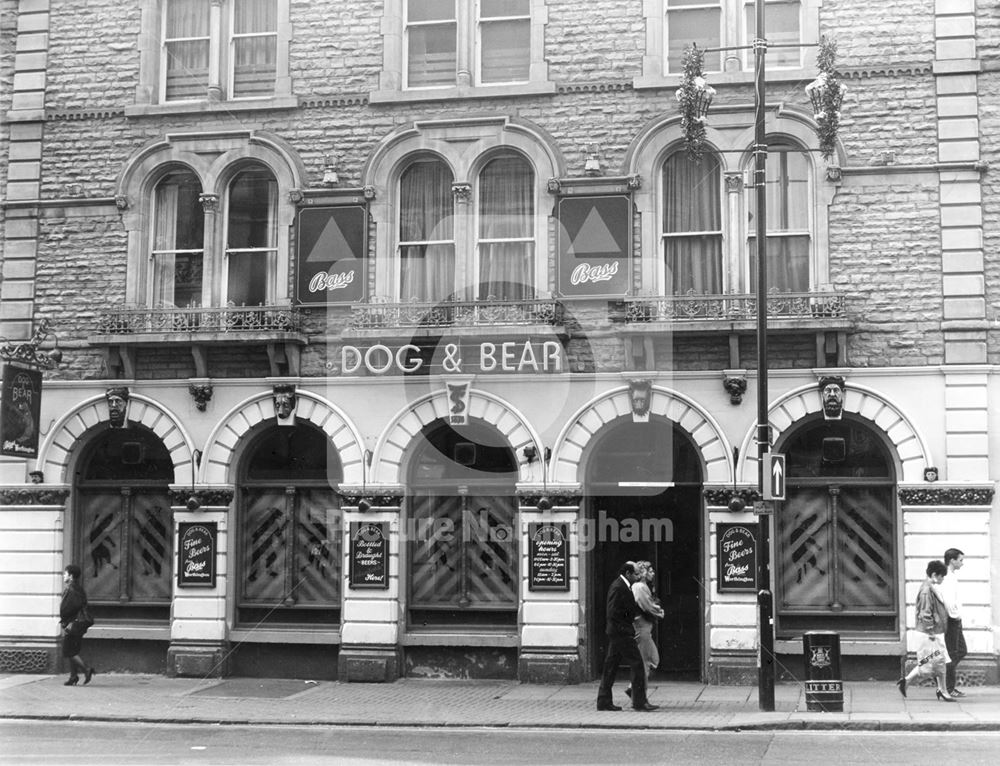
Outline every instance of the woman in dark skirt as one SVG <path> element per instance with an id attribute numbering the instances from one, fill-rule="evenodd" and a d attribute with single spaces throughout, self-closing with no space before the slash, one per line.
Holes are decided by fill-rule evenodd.
<path id="1" fill-rule="evenodd" d="M 80 655 L 83 635 L 71 635 L 67 629 L 87 603 L 87 597 L 79 581 L 82 573 L 80 567 L 72 563 L 64 569 L 63 580 L 65 585 L 60 606 L 60 624 L 63 630 L 63 656 L 69 659 L 70 667 L 70 676 L 64 685 L 70 686 L 78 684 L 80 674 L 84 675 L 84 686 L 90 682 L 94 672 L 93 667 L 88 667 Z"/>

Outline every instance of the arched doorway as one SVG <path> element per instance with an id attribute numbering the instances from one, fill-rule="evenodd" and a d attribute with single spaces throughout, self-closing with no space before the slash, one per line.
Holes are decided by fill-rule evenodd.
<path id="1" fill-rule="evenodd" d="M 846 413 L 841 421 L 828 421 L 814 417 L 790 431 L 780 448 L 787 456 L 787 499 L 777 507 L 775 546 L 776 597 L 776 630 L 778 638 L 797 638 L 806 630 L 834 630 L 845 636 L 899 638 L 897 535 L 894 462 L 882 437 L 868 423 Z"/>
<path id="2" fill-rule="evenodd" d="M 342 520 L 339 498 L 334 489 L 342 480 L 341 459 L 323 430 L 301 419 L 295 426 L 268 426 L 251 437 L 240 461 L 238 485 L 237 576 L 237 627 L 286 626 L 333 628 L 340 623 L 342 570 L 341 559 Z"/>
<path id="3" fill-rule="evenodd" d="M 453 426 L 438 420 L 429 424 L 416 436 L 407 471 L 407 555 L 408 559 L 407 628 L 411 631 L 468 629 L 510 631 L 516 629 L 519 579 L 517 550 L 515 485 L 518 475 L 514 453 L 500 432 L 483 421 L 471 420 L 468 425 Z"/>
<path id="4" fill-rule="evenodd" d="M 653 417 L 647 422 L 617 421 L 598 434 L 587 465 L 586 480 L 587 507 L 585 528 L 581 531 L 581 548 L 589 549 L 588 581 L 591 585 L 588 628 L 592 673 L 599 675 L 606 649 L 605 620 L 605 600 L 608 587 L 625 561 L 646 560 L 652 563 L 656 573 L 654 589 L 666 613 L 653 634 L 662 658 L 656 674 L 664 678 L 699 680 L 701 673 L 704 618 L 702 469 L 698 451 L 686 433 L 675 424 L 663 418 Z"/>
<path id="5" fill-rule="evenodd" d="M 98 622 L 133 621 L 154 622 L 165 626 L 169 622 L 173 576 L 173 528 L 168 488 L 174 480 L 173 462 L 163 443 L 151 430 L 134 423 L 127 428 L 105 429 L 86 445 L 76 472 L 73 557 L 83 571 L 83 578 L 94 617 Z"/>

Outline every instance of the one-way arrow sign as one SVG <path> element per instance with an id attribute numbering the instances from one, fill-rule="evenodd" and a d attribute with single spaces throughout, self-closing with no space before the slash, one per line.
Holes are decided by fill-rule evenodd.
<path id="1" fill-rule="evenodd" d="M 786 468 L 785 455 L 778 453 L 769 453 L 769 462 L 764 497 L 765 500 L 785 500 L 786 492 Z"/>

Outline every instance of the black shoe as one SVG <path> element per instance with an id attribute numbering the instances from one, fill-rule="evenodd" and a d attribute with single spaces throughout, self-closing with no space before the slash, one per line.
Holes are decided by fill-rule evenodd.
<path id="1" fill-rule="evenodd" d="M 70 686 L 77 685 L 78 681 L 79 681 L 79 677 L 74 675 L 69 678 L 64 684 L 66 686 Z"/>
<path id="2" fill-rule="evenodd" d="M 947 702 L 955 702 L 956 700 L 950 696 L 947 695 L 938 690 L 936 692 L 937 699 Z"/>
<path id="3" fill-rule="evenodd" d="M 86 670 L 84 677 L 83 685 L 89 684 L 95 672 L 94 668 L 92 666 Z"/>
<path id="4" fill-rule="evenodd" d="M 632 695 L 632 690 L 630 686 L 625 689 L 625 693 L 630 699 Z"/>
<path id="5" fill-rule="evenodd" d="M 948 694 L 952 697 L 963 697 L 967 695 L 965 693 L 957 689 L 948 690 Z"/>
<path id="6" fill-rule="evenodd" d="M 900 678 L 896 683 L 897 686 L 902 696 L 905 698 L 907 695 L 906 686 L 907 688 L 906 678 Z"/>
<path id="7" fill-rule="evenodd" d="M 597 704 L 597 711 L 621 711 L 623 707 L 615 705 L 612 703 L 605 704 Z"/>
<path id="8" fill-rule="evenodd" d="M 638 712 L 650 712 L 659 709 L 659 706 L 647 702 L 641 706 L 635 706 L 633 709 Z"/>

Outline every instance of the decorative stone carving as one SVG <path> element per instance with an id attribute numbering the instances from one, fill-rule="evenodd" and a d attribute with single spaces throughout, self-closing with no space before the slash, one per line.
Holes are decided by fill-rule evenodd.
<path id="1" fill-rule="evenodd" d="M 742 399 L 747 389 L 747 381 L 745 377 L 731 376 L 728 375 L 724 377 L 723 384 L 725 389 L 729 395 L 731 404 L 738 405 L 742 403 Z"/>
<path id="2" fill-rule="evenodd" d="M 466 204 L 470 202 L 472 198 L 472 187 L 470 183 L 466 182 L 456 182 L 452 184 L 452 192 L 456 203 L 462 204 Z"/>
<path id="3" fill-rule="evenodd" d="M 725 174 L 725 179 L 726 191 L 729 193 L 741 193 L 744 189 L 744 178 L 742 172 L 729 172 Z"/>
<path id="4" fill-rule="evenodd" d="M 293 204 L 299 204 L 304 199 L 304 195 L 301 189 L 291 189 L 288 193 L 289 201 Z"/>
<path id="5" fill-rule="evenodd" d="M 207 403 L 211 400 L 214 390 L 212 384 L 191 384 L 189 387 L 189 392 L 195 402 L 196 408 L 203 413 L 207 407 Z"/>
<path id="6" fill-rule="evenodd" d="M 115 195 L 115 202 L 117 209 L 121 212 L 128 210 L 129 206 L 129 201 L 127 195 Z"/>
<path id="7" fill-rule="evenodd" d="M 294 411 L 297 401 L 294 385 L 277 385 L 273 387 L 273 399 L 276 417 L 279 425 L 294 425 L 295 420 L 294 415 Z"/>
<path id="8" fill-rule="evenodd" d="M 823 376 L 819 381 L 824 416 L 824 420 L 838 420 L 842 418 L 844 399 L 845 379 L 841 376 Z"/>
<path id="9" fill-rule="evenodd" d="M 547 180 L 547 191 L 551 194 L 555 194 L 559 192 L 561 188 L 561 183 L 558 178 L 552 177 Z"/>
<path id="10" fill-rule="evenodd" d="M 636 191 L 640 189 L 642 184 L 642 180 L 641 175 L 637 174 L 629 176 L 626 180 L 626 188 L 630 191 Z"/>
<path id="11" fill-rule="evenodd" d="M 64 506 L 69 493 L 67 489 L 54 489 L 41 486 L 34 486 L 21 488 L 0 490 L 0 505 L 8 506 L 41 505 Z"/>
<path id="12" fill-rule="evenodd" d="M 219 207 L 219 195 L 215 194 L 203 193 L 199 195 L 199 200 L 205 213 L 213 213 L 218 211 Z"/>
<path id="13" fill-rule="evenodd" d="M 106 390 L 105 396 L 108 407 L 108 415 L 109 425 L 113 428 L 127 428 L 127 414 L 130 395 L 128 387 L 113 387 Z"/>
<path id="14" fill-rule="evenodd" d="M 629 382 L 629 398 L 631 406 L 633 422 L 648 422 L 651 396 L 651 380 L 633 380 Z"/>
<path id="15" fill-rule="evenodd" d="M 900 501 L 904 505 L 937 506 L 988 506 L 992 504 L 994 493 L 993 488 L 981 487 L 963 488 L 937 488 L 915 489 L 904 488 L 899 490 Z"/>
<path id="16" fill-rule="evenodd" d="M 234 494 L 233 489 L 217 488 L 197 488 L 193 489 L 169 489 L 169 497 L 171 506 L 179 507 L 186 506 L 191 498 L 195 498 L 201 507 L 211 506 L 216 507 L 227 507 L 233 502 Z"/>
<path id="17" fill-rule="evenodd" d="M 742 488 L 744 489 L 722 488 L 717 489 L 707 489 L 703 492 L 707 506 L 728 507 L 731 500 L 735 497 L 739 497 L 744 503 L 744 507 L 749 507 L 756 501 L 763 500 L 757 489 Z"/>
<path id="18" fill-rule="evenodd" d="M 368 186 L 364 186 L 362 190 L 364 199 L 368 201 L 373 201 L 376 197 L 376 187 L 369 185 Z"/>

